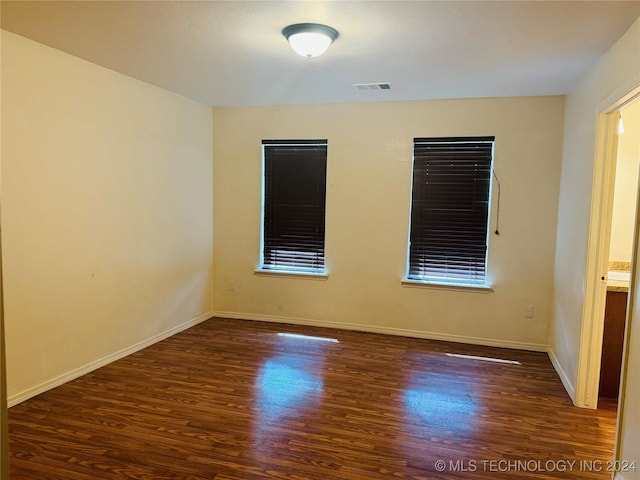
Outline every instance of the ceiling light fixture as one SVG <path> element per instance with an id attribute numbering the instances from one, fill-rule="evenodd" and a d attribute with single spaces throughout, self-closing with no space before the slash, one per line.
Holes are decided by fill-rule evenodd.
<path id="1" fill-rule="evenodd" d="M 312 23 L 301 23 L 288 26 L 283 29 L 282 33 L 296 53 L 307 58 L 315 57 L 323 54 L 338 36 L 338 32 L 333 28 L 325 25 Z"/>

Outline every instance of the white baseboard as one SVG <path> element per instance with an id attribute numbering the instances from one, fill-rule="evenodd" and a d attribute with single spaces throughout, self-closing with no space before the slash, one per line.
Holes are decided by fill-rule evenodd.
<path id="1" fill-rule="evenodd" d="M 143 349 L 211 318 L 212 314 L 209 312 L 174 327 L 116 352 L 77 368 L 23 391 L 13 395 L 7 399 L 8 407 L 14 406 L 44 392 L 59 386 L 97 369 L 131 354 Z"/>
<path id="2" fill-rule="evenodd" d="M 552 348 L 550 346 L 547 352 L 552 364 L 558 375 L 567 393 L 574 404 L 575 404 L 575 390 L 574 386 L 570 380 L 566 373 L 560 364 Z"/>
<path id="3" fill-rule="evenodd" d="M 222 311 L 214 311 L 214 317 L 228 318 L 269 322 L 341 329 L 419 338 L 470 344 L 542 352 L 548 352 L 548 345 L 487 338 L 465 336 L 424 331 L 403 329 L 398 328 L 327 321 L 290 317 L 285 317 L 257 314 Z"/>

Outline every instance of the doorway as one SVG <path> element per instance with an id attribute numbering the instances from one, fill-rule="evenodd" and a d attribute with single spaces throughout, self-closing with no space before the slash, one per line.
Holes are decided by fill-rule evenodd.
<path id="1" fill-rule="evenodd" d="M 622 107 L 614 116 L 617 120 L 616 137 L 617 141 L 616 156 L 612 160 L 615 164 L 615 170 L 613 190 L 613 201 L 609 240 L 609 248 L 604 317 L 603 336 L 598 393 L 599 398 L 618 399 L 620 383 L 629 288 L 631 280 L 631 272 L 638 192 L 638 175 L 640 164 L 640 100 L 636 99 Z"/>
<path id="2" fill-rule="evenodd" d="M 604 322 L 607 287 L 609 280 L 609 258 L 614 199 L 614 193 L 618 140 L 619 120 L 623 111 L 640 101 L 640 84 L 621 97 L 612 99 L 599 109 L 602 113 L 598 114 L 596 137 L 596 155 L 594 164 L 591 213 L 586 268 L 586 275 L 582 321 L 582 335 L 579 354 L 578 373 L 574 401 L 576 405 L 587 408 L 597 408 L 603 343 Z M 632 251 L 636 253 L 638 244 L 638 225 L 636 225 L 632 242 Z M 633 302 L 627 302 L 625 317 L 625 325 L 632 314 Z M 635 285 L 628 281 L 628 298 L 632 298 Z M 625 332 L 623 343 L 628 343 L 628 336 Z M 621 401 L 618 409 L 620 413 L 623 406 Z M 629 271 L 629 277 L 633 279 L 633 272 Z M 631 131 L 631 124 L 624 131 Z M 621 362 L 625 363 L 626 351 Z M 638 189 L 636 182 L 636 194 Z"/>

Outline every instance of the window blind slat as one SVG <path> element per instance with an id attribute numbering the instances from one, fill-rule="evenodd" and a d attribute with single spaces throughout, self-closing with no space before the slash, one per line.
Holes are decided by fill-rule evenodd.
<path id="1" fill-rule="evenodd" d="M 421 279 L 435 278 L 459 282 L 484 283 L 486 274 L 487 230 L 494 137 L 454 138 L 414 139 L 414 161 L 408 273 L 408 278 Z"/>

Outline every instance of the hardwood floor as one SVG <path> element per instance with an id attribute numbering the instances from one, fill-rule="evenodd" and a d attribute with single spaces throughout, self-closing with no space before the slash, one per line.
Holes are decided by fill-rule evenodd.
<path id="1" fill-rule="evenodd" d="M 11 480 L 183 479 L 204 480 L 277 479 L 281 480 L 462 479 L 610 479 L 606 466 L 612 455 L 616 410 L 613 401 L 596 411 L 575 408 L 571 403 L 545 354 L 337 330 L 222 319 L 214 319 L 9 409 Z M 446 354 L 473 355 L 515 361 L 521 364 L 491 362 Z M 334 342 L 278 334 L 302 334 L 338 340 Z"/>

